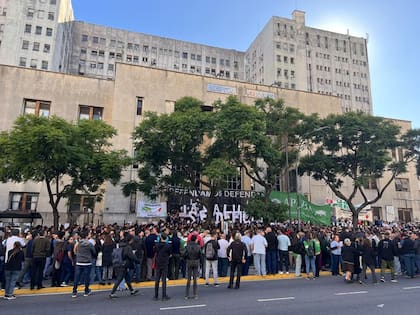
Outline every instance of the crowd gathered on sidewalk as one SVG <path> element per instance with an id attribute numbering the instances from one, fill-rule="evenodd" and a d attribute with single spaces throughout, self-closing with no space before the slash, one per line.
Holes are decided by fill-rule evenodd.
<path id="1" fill-rule="evenodd" d="M 185 299 L 198 299 L 197 279 L 203 277 L 206 286 L 220 287 L 219 278 L 229 276 L 228 289 L 240 289 L 241 277 L 252 274 L 263 277 L 267 275 L 282 274 L 314 280 L 319 277 L 321 271 L 328 271 L 333 276 L 343 276 L 345 283 L 386 282 L 397 282 L 399 277 L 414 278 L 420 274 L 420 224 L 385 224 L 352 226 L 347 225 L 319 226 L 292 221 L 266 225 L 261 223 L 217 225 L 192 223 L 177 217 L 168 217 L 166 221 L 145 224 L 79 225 L 65 227 L 61 225 L 57 231 L 50 227 L 39 226 L 22 229 L 7 227 L 0 231 L 0 281 L 5 300 L 15 299 L 14 290 L 26 287 L 32 290 L 38 290 L 48 286 L 56 287 L 73 286 L 72 297 L 78 298 L 78 285 L 84 284 L 84 297 L 91 294 L 90 284 L 113 285 L 108 298 L 117 298 L 120 290 L 128 290 L 132 296 L 139 292 L 132 283 L 155 281 L 154 299 L 168 300 L 167 280 L 186 279 Z M 376 275 L 375 268 L 380 268 L 380 275 Z M 367 268 L 370 272 L 368 281 Z"/>

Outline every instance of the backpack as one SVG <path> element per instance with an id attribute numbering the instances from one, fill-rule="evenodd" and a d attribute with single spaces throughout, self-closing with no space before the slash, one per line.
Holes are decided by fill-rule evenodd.
<path id="1" fill-rule="evenodd" d="M 124 266 L 123 253 L 123 248 L 119 247 L 113 249 L 111 257 L 112 257 L 112 263 L 113 267 L 120 267 Z"/>
<path id="2" fill-rule="evenodd" d="M 312 257 L 316 255 L 315 254 L 314 245 L 312 241 L 310 241 L 308 247 L 306 249 L 306 254 L 308 257 Z"/>
<path id="3" fill-rule="evenodd" d="M 211 260 L 213 260 L 215 256 L 215 252 L 214 247 L 212 241 L 208 241 L 206 245 L 205 254 L 206 259 Z"/>

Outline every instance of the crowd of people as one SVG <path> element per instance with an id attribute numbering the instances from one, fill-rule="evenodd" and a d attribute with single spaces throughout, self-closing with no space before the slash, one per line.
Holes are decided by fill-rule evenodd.
<path id="1" fill-rule="evenodd" d="M 72 297 L 78 298 L 78 285 L 84 284 L 84 296 L 91 295 L 90 284 L 95 283 L 102 285 L 114 283 L 108 298 L 118 298 L 117 290 L 128 289 L 131 295 L 136 295 L 139 291 L 133 287 L 132 282 L 155 281 L 154 299 L 159 300 L 159 289 L 161 284 L 161 300 L 168 300 L 167 280 L 186 278 L 185 299 L 198 298 L 197 280 L 200 276 L 205 279 L 205 285 L 210 287 L 210 274 L 213 278 L 212 286 L 219 287 L 219 277 L 230 275 L 228 289 L 239 289 L 241 277 L 252 273 L 259 276 L 294 273 L 294 277 L 302 277 L 303 272 L 307 280 L 314 280 L 319 277 L 321 271 L 330 271 L 332 276 L 344 275 L 345 283 L 358 282 L 362 284 L 367 280 L 367 269 L 371 270 L 371 282 L 378 283 L 375 267 L 381 270 L 379 280 L 397 282 L 399 276 L 414 278 L 420 274 L 420 226 L 413 224 L 397 224 L 384 226 L 366 225 L 356 227 L 340 226 L 320 226 L 290 222 L 266 225 L 261 223 L 243 224 L 236 223 L 224 227 L 206 224 L 189 223 L 184 220 L 171 218 L 154 224 L 94 225 L 61 227 L 57 230 L 47 227 L 38 226 L 22 230 L 7 226 L 0 233 L 0 280 L 5 299 L 15 299 L 14 289 L 27 286 L 32 290 L 38 290 L 48 286 L 73 286 Z M 390 270 L 390 280 L 385 277 Z"/>

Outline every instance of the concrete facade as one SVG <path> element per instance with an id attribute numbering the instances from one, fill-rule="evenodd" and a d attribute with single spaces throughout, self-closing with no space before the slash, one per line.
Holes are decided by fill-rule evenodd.
<path id="1" fill-rule="evenodd" d="M 102 109 L 100 118 L 116 128 L 119 134 L 113 139 L 114 149 L 125 149 L 129 152 L 133 152 L 131 135 L 135 127 L 142 121 L 144 112 L 171 113 L 174 108 L 174 102 L 184 96 L 191 96 L 201 100 L 208 105 L 219 99 L 223 101 L 230 95 L 235 95 L 241 102 L 252 105 L 257 97 L 269 96 L 283 99 L 286 105 L 297 108 L 306 114 L 319 113 L 321 117 L 333 113 L 342 113 L 340 98 L 333 96 L 229 80 L 154 68 L 117 63 L 114 81 L 8 66 L 0 66 L 0 90 L 4 92 L 1 105 L 4 115 L 0 116 L 0 130 L 6 130 L 10 128 L 17 117 L 25 112 L 25 101 L 30 100 L 40 100 L 49 105 L 48 115 L 54 114 L 71 121 L 76 121 L 81 115 L 81 105 Z M 76 221 L 81 222 L 88 221 L 109 223 L 129 221 L 134 222 L 137 218 L 133 212 L 132 201 L 122 195 L 121 187 L 104 184 L 106 192 L 102 203 L 96 203 L 89 220 L 83 212 L 83 204 L 79 204 L 79 211 L 70 210 L 69 202 L 63 201 L 60 205 L 62 222 Z M 420 185 L 415 173 L 414 166 L 410 164 L 410 171 L 399 177 L 409 186 L 403 187 L 392 184 L 383 197 L 375 206 L 375 210 L 380 218 L 391 221 L 398 219 L 398 211 L 410 212 L 411 220 L 420 220 Z M 11 196 L 15 193 L 31 193 L 38 194 L 36 208 L 43 215 L 46 225 L 53 221 L 44 184 L 27 182 L 0 184 L 0 210 L 10 209 L 12 204 Z M 314 203 L 323 204 L 329 199 L 336 199 L 328 187 L 305 176 L 298 179 L 299 192 L 305 194 Z M 135 178 L 137 170 L 129 167 L 124 173 L 121 182 Z M 138 116 L 137 109 L 137 101 L 140 97 L 143 103 L 143 112 Z M 396 121 L 405 130 L 411 128 L 411 123 L 406 121 Z M 246 190 L 251 188 L 249 180 L 242 177 L 242 187 Z M 344 183 L 344 189 L 351 189 L 349 183 Z M 143 195 L 137 194 L 136 200 L 144 199 Z M 400 152 L 395 152 L 395 159 Z"/>
<path id="2" fill-rule="evenodd" d="M 305 13 L 301 11 L 294 11 L 292 19 L 277 17 L 272 17 L 245 53 L 245 76 L 247 81 L 263 84 L 308 91 L 323 94 L 337 96 L 341 99 L 343 111 L 361 111 L 372 114 L 372 103 L 370 87 L 369 65 L 367 51 L 367 39 L 343 34 L 335 33 L 305 26 Z"/>

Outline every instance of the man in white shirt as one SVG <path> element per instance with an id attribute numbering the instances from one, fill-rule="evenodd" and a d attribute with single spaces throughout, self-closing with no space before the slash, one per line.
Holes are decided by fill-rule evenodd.
<path id="1" fill-rule="evenodd" d="M 227 275 L 229 263 L 227 256 L 227 249 L 229 245 L 229 243 L 226 239 L 226 235 L 224 234 L 220 234 L 220 238 L 218 241 L 219 246 L 218 253 L 218 275 L 221 277 L 226 277 Z"/>
<path id="2" fill-rule="evenodd" d="M 285 233 L 284 229 L 280 229 L 277 237 L 278 241 L 279 261 L 279 273 L 283 275 L 283 263 L 284 265 L 286 274 L 289 274 L 289 246 L 291 246 L 291 243 L 289 238 Z"/>
<path id="3" fill-rule="evenodd" d="M 267 241 L 263 235 L 263 230 L 259 229 L 256 235 L 252 237 L 250 246 L 254 257 L 254 264 L 256 271 L 257 275 L 265 276 L 266 274 L 266 262 L 265 258 L 266 254 L 266 248 L 268 245 Z"/>
<path id="4" fill-rule="evenodd" d="M 11 236 L 6 239 L 6 243 L 5 262 L 7 262 L 8 258 L 8 252 L 12 249 L 14 248 L 14 243 L 18 241 L 20 243 L 22 247 L 25 247 L 25 242 L 23 238 L 19 237 L 19 230 L 17 229 L 13 229 L 11 232 Z"/>
<path id="5" fill-rule="evenodd" d="M 249 268 L 251 260 L 251 255 L 252 255 L 250 247 L 251 243 L 250 233 L 249 230 L 246 230 L 243 237 L 242 238 L 242 242 L 246 245 L 247 251 L 247 255 L 245 263 L 243 264 L 242 275 L 244 276 L 248 275 L 249 271 Z"/>

